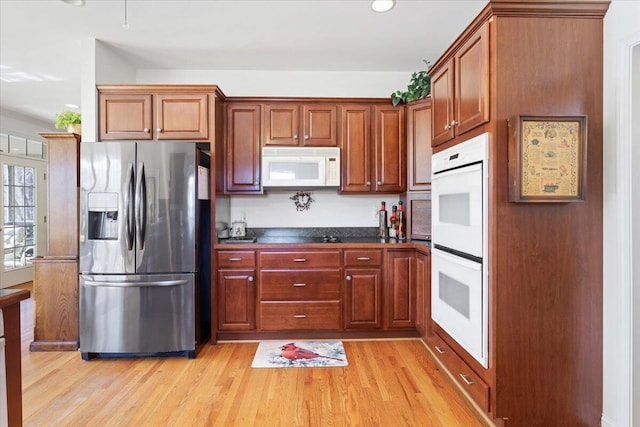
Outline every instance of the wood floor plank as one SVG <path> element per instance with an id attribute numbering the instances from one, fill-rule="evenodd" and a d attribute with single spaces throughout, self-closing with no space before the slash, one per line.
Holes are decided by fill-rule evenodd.
<path id="1" fill-rule="evenodd" d="M 181 358 L 119 358 L 82 361 L 79 352 L 30 352 L 28 347 L 33 338 L 33 324 L 28 324 L 32 314 L 23 314 L 23 408 L 24 426 L 281 426 L 327 427 L 358 426 L 424 426 L 469 427 L 485 425 L 451 385 L 432 359 L 422 342 L 418 340 L 360 340 L 343 342 L 349 365 L 345 367 L 315 368 L 250 368 L 258 343 L 228 342 L 205 346 L 195 359 Z M 33 311 L 33 303 L 22 306 Z"/>

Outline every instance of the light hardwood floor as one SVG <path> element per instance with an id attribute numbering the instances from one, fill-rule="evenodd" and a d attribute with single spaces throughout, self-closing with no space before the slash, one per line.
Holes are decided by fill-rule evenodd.
<path id="1" fill-rule="evenodd" d="M 344 341 L 349 366 L 342 368 L 306 368 L 252 369 L 251 364 L 258 343 L 222 343 L 214 346 L 206 345 L 196 359 L 176 358 L 100 359 L 89 362 L 82 361 L 79 352 L 29 352 L 28 347 L 33 338 L 33 300 L 22 301 L 23 412 L 24 426 L 367 426 L 484 426 L 434 363 L 420 340 Z"/>

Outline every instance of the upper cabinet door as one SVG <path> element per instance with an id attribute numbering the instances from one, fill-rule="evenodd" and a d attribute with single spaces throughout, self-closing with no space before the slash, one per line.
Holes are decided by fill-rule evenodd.
<path id="1" fill-rule="evenodd" d="M 341 165 L 342 169 L 341 192 L 370 192 L 372 189 L 371 176 L 371 156 L 372 158 L 370 139 L 371 130 L 370 107 L 367 105 L 344 105 L 341 109 L 341 136 L 342 150 Z"/>
<path id="2" fill-rule="evenodd" d="M 485 22 L 469 39 L 456 50 L 452 57 L 433 71 L 431 82 L 432 98 L 432 146 L 437 146 L 454 138 L 489 121 L 489 22 Z"/>
<path id="3" fill-rule="evenodd" d="M 273 145 L 284 146 L 295 146 L 299 145 L 300 136 L 299 129 L 300 105 L 292 103 L 274 103 L 265 105 L 264 116 L 264 132 L 265 136 L 264 143 L 265 146 Z"/>
<path id="4" fill-rule="evenodd" d="M 421 191 L 430 190 L 431 186 L 431 158 L 432 154 L 431 141 L 431 99 L 430 97 L 411 103 L 407 107 L 407 136 L 408 164 L 408 191 Z"/>
<path id="5" fill-rule="evenodd" d="M 148 140 L 153 139 L 152 124 L 152 96 L 148 94 L 101 94 L 99 98 L 100 100 L 100 140 Z"/>
<path id="6" fill-rule="evenodd" d="M 455 61 L 456 78 L 455 85 L 456 118 L 454 123 L 456 135 L 461 134 L 482 124 L 488 122 L 489 116 L 489 23 L 485 22 L 478 30 L 456 53 L 454 57 Z"/>
<path id="7" fill-rule="evenodd" d="M 162 94 L 156 96 L 156 139 L 163 140 L 192 139 L 197 140 L 208 139 L 208 94 Z"/>
<path id="8" fill-rule="evenodd" d="M 406 161 L 407 157 L 406 144 L 406 133 L 405 110 L 404 106 L 399 107 L 376 105 L 374 109 L 374 131 L 375 159 L 374 163 L 375 173 L 374 189 L 378 192 L 394 192 L 401 193 L 406 191 Z"/>
<path id="9" fill-rule="evenodd" d="M 436 71 L 431 77 L 432 111 L 432 145 L 436 146 L 454 138 L 454 131 L 451 125 L 454 115 L 454 91 L 453 60 L 450 60 Z"/>
<path id="10" fill-rule="evenodd" d="M 300 144 L 306 146 L 327 147 L 338 147 L 337 130 L 337 106 L 329 104 L 313 104 L 303 106 L 303 138 Z"/>
<path id="11" fill-rule="evenodd" d="M 261 193 L 260 172 L 260 144 L 261 140 L 260 123 L 261 105 L 228 104 L 226 111 L 226 123 L 227 129 L 225 157 L 226 166 L 225 189 L 226 193 Z"/>

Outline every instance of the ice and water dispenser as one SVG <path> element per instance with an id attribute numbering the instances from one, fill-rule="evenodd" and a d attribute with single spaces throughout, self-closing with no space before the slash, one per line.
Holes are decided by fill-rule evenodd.
<path id="1" fill-rule="evenodd" d="M 103 193 L 93 192 L 88 194 L 88 240 L 118 240 L 118 221 L 119 217 L 118 206 L 118 193 Z"/>

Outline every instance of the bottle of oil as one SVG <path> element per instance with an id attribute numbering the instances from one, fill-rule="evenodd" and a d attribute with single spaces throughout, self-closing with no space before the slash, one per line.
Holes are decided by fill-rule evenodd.
<path id="1" fill-rule="evenodd" d="M 378 237 L 384 239 L 388 238 L 387 219 L 386 203 L 387 202 L 383 201 L 381 203 L 381 207 L 379 211 L 379 228 Z"/>
<path id="2" fill-rule="evenodd" d="M 403 202 L 399 201 L 398 205 L 397 214 L 397 232 L 396 232 L 398 240 L 406 240 L 406 222 L 405 213 L 403 207 Z"/>
<path id="3" fill-rule="evenodd" d="M 392 212 L 390 217 L 389 218 L 389 228 L 388 235 L 389 233 L 389 238 L 396 238 L 397 236 L 397 223 L 398 225 L 397 216 L 397 206 L 393 204 L 392 208 Z"/>

